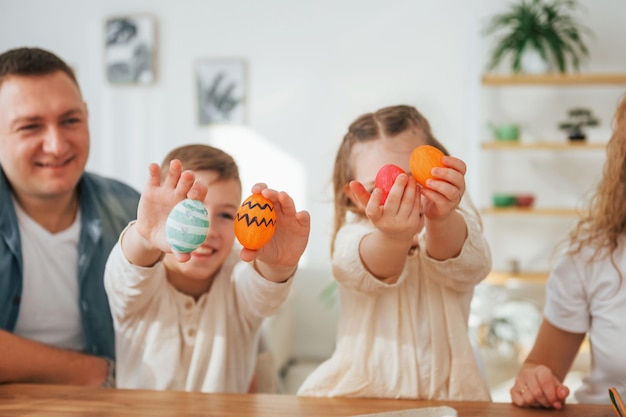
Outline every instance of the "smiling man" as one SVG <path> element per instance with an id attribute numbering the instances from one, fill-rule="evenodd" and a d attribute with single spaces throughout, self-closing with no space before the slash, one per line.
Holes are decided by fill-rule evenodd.
<path id="1" fill-rule="evenodd" d="M 98 385 L 111 385 L 114 381 L 114 337 L 109 307 L 103 285 L 104 266 L 109 253 L 125 225 L 136 216 L 139 193 L 123 183 L 85 172 L 90 146 L 88 111 L 76 79 L 70 67 L 56 55 L 38 48 L 17 48 L 0 55 L 0 382 L 29 382 Z"/>

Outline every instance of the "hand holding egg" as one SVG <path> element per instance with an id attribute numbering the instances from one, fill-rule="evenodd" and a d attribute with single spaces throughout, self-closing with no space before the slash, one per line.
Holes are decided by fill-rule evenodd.
<path id="1" fill-rule="evenodd" d="M 405 173 L 403 169 L 396 165 L 392 164 L 386 164 L 381 167 L 376 176 L 374 186 L 382 190 L 382 194 L 380 202 L 381 205 L 384 205 L 388 195 L 398 175 Z"/>
<path id="2" fill-rule="evenodd" d="M 429 145 L 423 145 L 415 148 L 412 152 L 410 158 L 410 166 L 412 175 L 422 187 L 426 187 L 426 181 L 433 178 L 432 173 L 432 169 L 436 167 L 444 167 L 442 160 L 444 153 L 436 147 Z"/>
<path id="3" fill-rule="evenodd" d="M 235 219 L 235 235 L 243 247 L 239 257 L 245 262 L 255 262 L 255 268 L 264 278 L 277 282 L 282 282 L 292 275 L 307 245 L 310 231 L 310 214 L 305 211 L 297 211 L 293 200 L 285 191 L 278 191 L 268 188 L 264 183 L 257 183 L 252 188 L 252 195 L 246 199 L 239 209 Z"/>
<path id="4" fill-rule="evenodd" d="M 201 201 L 189 199 L 185 199 L 174 206 L 167 218 L 166 223 L 166 235 L 167 241 L 172 249 L 180 253 L 187 253 L 191 252 L 200 246 L 206 238 L 209 227 L 209 222 L 207 209 Z"/>
<path id="5" fill-rule="evenodd" d="M 244 248 L 255 250 L 260 248 L 267 244 L 272 237 L 276 228 L 276 216 L 273 203 L 261 194 L 251 194 L 241 205 L 236 213 L 234 225 L 235 231 L 235 235 Z"/>

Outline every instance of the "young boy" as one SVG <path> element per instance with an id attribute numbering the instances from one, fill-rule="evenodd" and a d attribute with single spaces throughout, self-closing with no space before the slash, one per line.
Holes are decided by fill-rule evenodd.
<path id="1" fill-rule="evenodd" d="M 298 262 L 306 247 L 310 230 L 310 217 L 307 211 L 296 212 L 294 202 L 288 194 L 269 189 L 263 184 L 254 185 L 252 192 L 261 194 L 273 202 L 277 218 L 277 229 L 267 245 L 255 251 L 235 246 L 234 219 L 241 202 L 241 185 L 237 167 L 232 157 L 220 150 L 206 145 L 188 145 L 173 150 L 164 160 L 160 170 L 157 164 L 150 164 L 150 179 L 141 196 L 136 223 L 132 221 L 121 235 L 109 258 L 105 274 L 105 285 L 113 315 L 116 337 L 117 367 L 117 386 L 121 388 L 168 389 L 191 391 L 245 393 L 252 381 L 261 327 L 264 318 L 273 314 L 287 297 Z M 166 240 L 165 225 L 168 214 L 174 206 L 185 198 L 203 201 L 208 211 L 210 226 L 206 239 L 200 247 L 190 254 L 173 253 Z"/>

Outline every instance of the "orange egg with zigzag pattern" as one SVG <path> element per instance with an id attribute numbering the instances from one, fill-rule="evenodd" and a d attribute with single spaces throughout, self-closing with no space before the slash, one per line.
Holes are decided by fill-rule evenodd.
<path id="1" fill-rule="evenodd" d="M 272 202 L 264 197 L 260 194 L 252 194 L 240 206 L 236 214 L 234 224 L 235 236 L 244 248 L 255 250 L 259 249 L 269 242 L 273 235 L 276 227 L 276 216 Z"/>

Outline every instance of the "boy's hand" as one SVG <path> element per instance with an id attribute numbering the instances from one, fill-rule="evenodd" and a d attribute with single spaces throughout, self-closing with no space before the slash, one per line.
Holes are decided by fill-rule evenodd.
<path id="1" fill-rule="evenodd" d="M 306 211 L 297 212 L 292 198 L 286 193 L 267 188 L 266 184 L 255 184 L 252 189 L 252 193 L 260 193 L 273 203 L 276 216 L 276 228 L 272 237 L 266 245 L 256 250 L 243 248 L 240 255 L 241 259 L 247 262 L 258 260 L 257 266 L 260 273 L 267 279 L 278 282 L 283 281 L 293 274 L 308 242 L 310 231 L 310 214 Z"/>
<path id="2" fill-rule="evenodd" d="M 172 251 L 166 239 L 165 226 L 168 215 L 176 204 L 187 198 L 203 201 L 206 197 L 207 189 L 206 185 L 196 180 L 192 171 L 182 171 L 182 165 L 178 160 L 174 160 L 170 163 L 169 172 L 161 185 L 161 170 L 157 164 L 149 164 L 149 180 L 141 196 L 138 207 L 137 221 L 135 227 L 138 237 L 143 239 L 144 250 L 158 250 L 165 252 L 173 253 L 178 261 L 186 261 L 190 259 L 190 254 L 184 254 Z"/>

